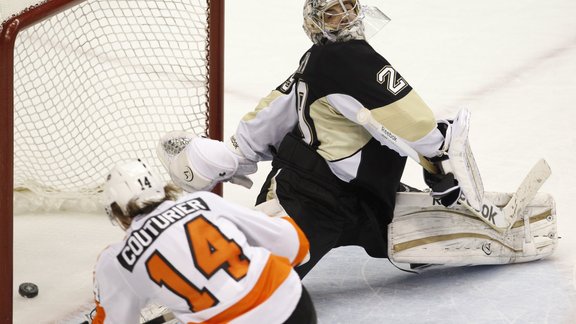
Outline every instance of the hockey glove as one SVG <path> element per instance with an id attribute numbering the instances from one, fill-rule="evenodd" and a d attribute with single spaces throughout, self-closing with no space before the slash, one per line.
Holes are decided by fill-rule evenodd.
<path id="1" fill-rule="evenodd" d="M 238 159 L 236 155 L 227 148 L 223 142 L 201 137 L 184 132 L 170 132 L 161 138 L 157 148 L 157 154 L 176 185 L 189 192 L 204 190 L 212 190 L 219 182 L 228 181 L 250 188 L 253 182 L 244 175 L 240 175 L 236 174 L 238 169 Z"/>
<path id="2" fill-rule="evenodd" d="M 450 168 L 448 151 L 452 137 L 452 120 L 439 120 L 437 123 L 437 128 L 444 138 L 444 140 L 437 152 L 437 156 L 427 159 L 434 164 L 439 171 L 437 174 L 433 174 L 424 169 L 424 180 L 425 182 L 431 190 L 431 196 L 440 201 L 441 204 L 447 207 L 451 207 L 456 204 L 461 194 L 461 189 Z"/>
<path id="3" fill-rule="evenodd" d="M 431 196 L 439 201 L 446 207 L 453 207 L 458 201 L 461 194 L 461 189 L 452 172 L 445 173 L 443 172 L 442 161 L 445 161 L 449 158 L 445 156 L 441 158 L 428 159 L 435 164 L 441 172 L 437 174 L 433 174 L 424 169 L 424 180 L 425 182 L 431 190 Z"/>

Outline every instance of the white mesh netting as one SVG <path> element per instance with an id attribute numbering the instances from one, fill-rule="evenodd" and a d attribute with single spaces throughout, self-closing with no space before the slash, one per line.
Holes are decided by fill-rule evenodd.
<path id="1" fill-rule="evenodd" d="M 186 130 L 199 134 L 207 133 L 208 67 L 207 53 L 209 4 L 202 0 L 88 0 L 20 32 L 16 41 L 14 57 L 14 177 L 15 196 L 18 200 L 31 191 L 42 196 L 39 200 L 98 199 L 99 188 L 108 170 L 119 160 L 141 157 L 166 176 L 155 154 L 155 146 L 160 136 L 171 130 Z M 31 203 L 15 201 L 15 211 L 30 207 L 37 209 Z M 57 202 L 48 209 L 57 208 L 64 203 Z"/>

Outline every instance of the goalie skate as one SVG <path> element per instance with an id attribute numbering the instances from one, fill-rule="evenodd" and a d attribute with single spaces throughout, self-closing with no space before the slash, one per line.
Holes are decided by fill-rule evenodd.
<path id="1" fill-rule="evenodd" d="M 448 209 L 440 205 L 425 193 L 398 193 L 394 220 L 389 226 L 389 258 L 397 263 L 424 263 L 460 266 L 461 265 L 500 264 L 527 262 L 545 258 L 553 253 L 557 245 L 556 207 L 553 197 L 544 193 L 538 193 L 525 208 L 521 219 L 517 220 L 508 231 L 503 233 L 492 228 L 463 206 Z M 507 205 L 513 194 L 486 192 L 486 197 L 499 206 Z"/>

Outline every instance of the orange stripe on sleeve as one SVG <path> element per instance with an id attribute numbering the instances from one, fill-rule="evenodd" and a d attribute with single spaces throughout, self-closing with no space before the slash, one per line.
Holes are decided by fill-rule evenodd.
<path id="1" fill-rule="evenodd" d="M 104 308 L 100 306 L 100 305 L 96 300 L 96 315 L 94 316 L 92 320 L 92 324 L 103 324 L 106 317 L 106 314 Z"/>
<path id="2" fill-rule="evenodd" d="M 309 242 L 308 240 L 302 231 L 292 218 L 288 216 L 282 217 L 282 219 L 284 219 L 291 223 L 296 231 L 298 236 L 299 242 L 300 243 L 299 248 L 297 255 L 293 261 L 292 260 L 292 265 L 295 266 L 299 265 L 304 259 L 308 253 L 309 251 Z"/>
<path id="3" fill-rule="evenodd" d="M 232 306 L 215 316 L 202 323 L 205 324 L 219 324 L 226 323 L 255 308 L 261 304 L 271 296 L 276 290 L 288 277 L 292 269 L 287 258 L 282 257 L 271 254 L 257 282 L 248 294 Z"/>

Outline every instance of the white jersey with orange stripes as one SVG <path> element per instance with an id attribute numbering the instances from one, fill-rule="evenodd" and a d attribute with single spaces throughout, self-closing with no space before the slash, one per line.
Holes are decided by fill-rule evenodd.
<path id="1" fill-rule="evenodd" d="M 162 304 L 172 310 L 175 316 L 184 323 L 281 323 L 288 318 L 298 303 L 302 289 L 300 279 L 291 267 L 300 263 L 308 252 L 308 241 L 289 217 L 270 217 L 260 212 L 231 203 L 216 195 L 208 192 L 199 192 L 185 195 L 177 201 L 166 201 L 150 214 L 136 217 L 122 242 L 110 246 L 101 253 L 95 268 L 95 297 L 98 311 L 92 323 L 139 323 L 140 310 L 150 303 Z"/>

